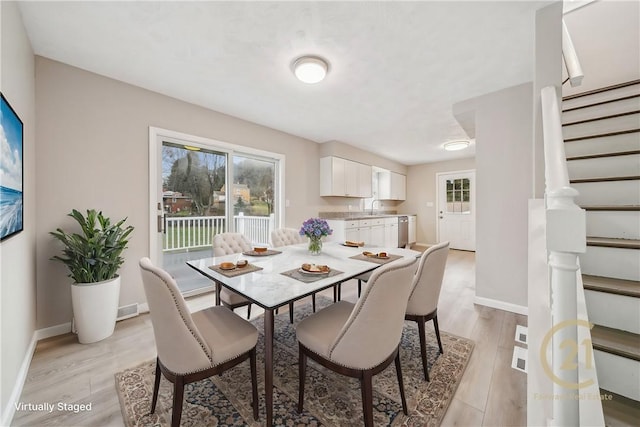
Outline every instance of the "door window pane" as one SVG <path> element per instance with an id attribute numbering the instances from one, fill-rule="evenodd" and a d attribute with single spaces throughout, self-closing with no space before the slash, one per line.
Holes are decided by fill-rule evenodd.
<path id="1" fill-rule="evenodd" d="M 225 210 L 225 201 L 218 191 L 225 183 L 227 155 L 223 153 L 167 142 L 162 143 L 162 182 L 163 206 L 165 213 L 165 232 L 163 249 L 169 251 L 203 249 L 211 247 L 213 235 L 226 231 Z"/>
<path id="2" fill-rule="evenodd" d="M 233 182 L 229 197 L 230 203 L 233 203 L 234 222 L 236 232 L 242 233 L 254 242 L 259 242 L 265 244 L 270 241 L 270 234 L 275 225 L 276 175 L 276 164 L 275 160 L 257 158 L 243 155 L 233 155 Z"/>
<path id="3" fill-rule="evenodd" d="M 446 187 L 447 195 L 446 193 L 447 201 L 447 213 L 467 214 L 470 213 L 471 200 L 470 199 L 470 180 L 467 178 L 461 179 L 447 180 Z"/>

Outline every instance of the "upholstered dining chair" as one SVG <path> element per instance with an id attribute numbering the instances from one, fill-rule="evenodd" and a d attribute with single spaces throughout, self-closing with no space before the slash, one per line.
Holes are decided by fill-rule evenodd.
<path id="1" fill-rule="evenodd" d="M 372 377 L 383 370 L 394 360 L 398 379 L 403 410 L 407 415 L 407 409 L 400 363 L 399 348 L 407 302 L 413 286 L 412 280 L 416 267 L 417 259 L 396 260 L 380 267 L 373 272 L 361 298 L 354 304 L 344 301 L 337 302 L 302 320 L 295 329 L 299 344 L 299 389 L 298 412 L 303 410 L 304 390 L 307 356 L 323 366 L 340 374 L 359 379 L 361 384 L 365 427 L 373 426 L 373 404 Z"/>
<path id="2" fill-rule="evenodd" d="M 213 255 L 216 257 L 253 250 L 251 241 L 247 237 L 240 233 L 232 233 L 226 232 L 214 235 L 212 244 L 213 248 Z M 251 311 L 251 302 L 237 293 L 223 287 L 216 280 L 216 305 L 222 304 L 232 310 L 239 307 L 247 306 L 247 319 L 250 319 Z"/>
<path id="3" fill-rule="evenodd" d="M 281 228 L 271 231 L 271 242 L 273 247 L 279 247 L 297 244 L 304 243 L 307 241 L 307 238 L 300 235 L 298 230 L 293 228 Z"/>
<path id="4" fill-rule="evenodd" d="M 307 242 L 307 238 L 300 235 L 298 229 L 288 228 L 280 228 L 272 231 L 271 234 L 271 243 L 274 248 L 297 244 L 303 243 Z M 293 316 L 293 301 L 289 305 L 289 315 L 290 323 L 294 323 Z M 312 294 L 312 306 L 314 314 L 316 311 L 316 301 L 315 294 Z"/>
<path id="5" fill-rule="evenodd" d="M 151 318 L 157 350 L 157 354 L 154 389 L 151 406 L 151 413 L 155 412 L 158 396 L 161 374 L 174 385 L 171 426 L 179 427 L 182 411 L 185 385 L 219 374 L 248 359 L 250 363 L 253 400 L 252 405 L 254 418 L 258 420 L 258 407 L 256 361 L 256 347 L 258 331 L 251 323 L 235 315 L 227 308 L 213 307 L 191 314 L 173 278 L 165 271 L 154 266 L 148 258 L 142 258 L 139 263 Z"/>
<path id="6" fill-rule="evenodd" d="M 426 346 L 425 325 L 427 321 L 433 320 L 434 327 L 440 353 L 442 354 L 443 350 L 437 318 L 437 307 L 449 249 L 449 242 L 442 242 L 427 249 L 421 256 L 416 273 L 413 280 L 414 287 L 409 299 L 404 320 L 416 321 L 418 325 L 422 361 L 425 380 L 429 381 Z"/>

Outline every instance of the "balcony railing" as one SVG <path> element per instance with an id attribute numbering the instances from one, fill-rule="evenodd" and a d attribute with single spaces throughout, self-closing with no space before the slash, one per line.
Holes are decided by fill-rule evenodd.
<path id="1" fill-rule="evenodd" d="M 169 251 L 205 248 L 211 247 L 213 235 L 227 231 L 225 216 L 200 216 L 198 217 L 166 217 L 166 224 L 163 245 L 163 251 Z M 269 243 L 271 232 L 274 228 L 274 215 L 266 216 L 246 216 L 242 213 L 233 217 L 233 222 L 235 231 L 243 234 L 255 244 L 265 245 Z"/>

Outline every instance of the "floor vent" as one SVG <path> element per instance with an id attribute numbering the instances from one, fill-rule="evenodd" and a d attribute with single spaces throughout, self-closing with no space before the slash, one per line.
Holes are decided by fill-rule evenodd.
<path id="1" fill-rule="evenodd" d="M 516 328 L 515 337 L 515 341 L 522 344 L 527 344 L 528 332 L 528 328 L 524 326 L 520 325 L 517 325 Z"/>
<path id="2" fill-rule="evenodd" d="M 518 346 L 514 346 L 514 350 L 513 355 L 511 367 L 515 369 L 525 373 L 529 372 L 528 371 L 527 367 L 528 353 L 527 349 Z"/>
<path id="3" fill-rule="evenodd" d="M 118 321 L 133 317 L 138 315 L 139 313 L 138 309 L 138 305 L 139 304 L 136 303 L 128 305 L 127 306 L 119 307 L 116 320 Z"/>

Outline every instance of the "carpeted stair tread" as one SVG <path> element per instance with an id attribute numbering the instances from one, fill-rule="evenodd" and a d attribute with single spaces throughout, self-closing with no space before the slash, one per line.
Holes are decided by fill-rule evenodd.
<path id="1" fill-rule="evenodd" d="M 640 298 L 640 282 L 636 281 L 605 277 L 595 276 L 583 274 L 582 277 L 584 289 L 608 293 Z"/>
<path id="2" fill-rule="evenodd" d="M 587 236 L 586 240 L 587 246 L 610 247 L 614 248 L 633 249 L 640 249 L 640 240 L 632 239 L 605 238 L 601 237 L 593 237 Z"/>
<path id="3" fill-rule="evenodd" d="M 638 361 L 640 361 L 640 335 L 636 334 L 630 332 L 598 325 L 594 325 L 591 331 L 592 344 L 594 349 Z"/>
<path id="4" fill-rule="evenodd" d="M 640 402 L 628 398 L 601 388 L 601 394 L 613 396 L 611 400 L 603 400 L 602 403 L 605 421 L 605 425 L 609 427 L 628 426 L 638 426 L 638 420 L 640 420 Z"/>

